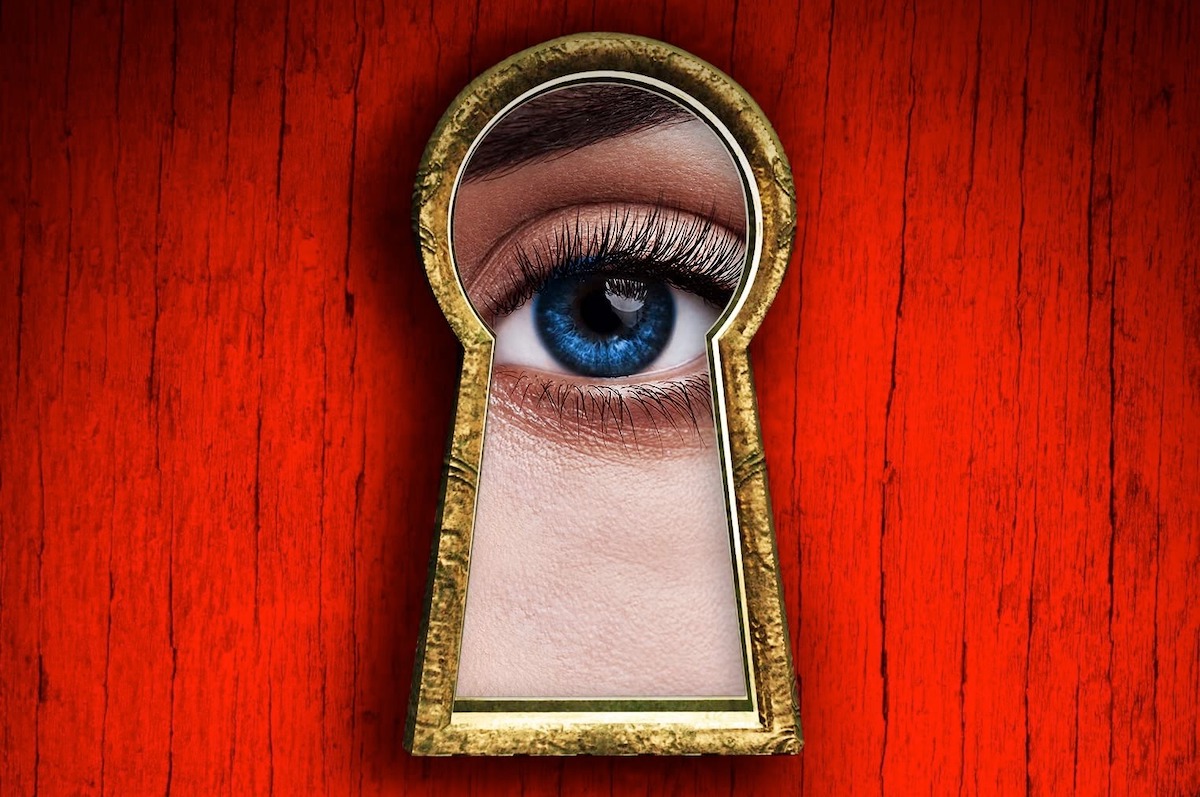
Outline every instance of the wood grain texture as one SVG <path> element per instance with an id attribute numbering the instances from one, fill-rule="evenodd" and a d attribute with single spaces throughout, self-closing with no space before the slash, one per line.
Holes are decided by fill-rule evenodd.
<path id="1" fill-rule="evenodd" d="M 1200 795 L 1200 225 L 1200 18 L 1190 2 L 832 2 L 576 3 L 493 0 L 430 3 L 215 0 L 6 0 L 0 7 L 0 734 L 0 794 L 1146 794 Z M 792 759 L 415 760 L 400 745 L 456 366 L 456 346 L 418 267 L 408 220 L 415 165 L 438 116 L 468 79 L 523 46 L 579 30 L 615 30 L 662 38 L 727 70 L 764 106 L 794 164 L 800 221 L 792 267 L 753 351 L 807 746 Z"/>

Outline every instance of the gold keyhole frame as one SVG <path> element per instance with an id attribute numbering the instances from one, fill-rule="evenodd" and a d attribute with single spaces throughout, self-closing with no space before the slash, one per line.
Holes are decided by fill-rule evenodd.
<path id="1" fill-rule="evenodd" d="M 442 495 L 404 742 L 413 754 L 678 754 L 685 753 L 776 754 L 797 752 L 802 743 L 755 394 L 747 348 L 781 283 L 791 250 L 795 227 L 794 187 L 784 150 L 758 106 L 731 79 L 707 63 L 662 42 L 627 35 L 596 33 L 560 38 L 517 54 L 478 77 L 455 99 L 433 133 L 418 172 L 414 195 L 414 224 L 424 265 L 437 301 L 464 349 L 452 431 L 443 472 Z M 709 338 L 709 356 L 721 463 L 731 501 L 740 606 L 749 646 L 751 710 L 740 715 L 701 711 L 607 710 L 600 706 L 568 714 L 521 710 L 499 712 L 465 722 L 454 701 L 494 340 L 463 291 L 454 262 L 449 228 L 457 179 L 475 141 L 503 110 L 534 89 L 582 73 L 623 73 L 663 84 L 693 99 L 722 128 L 745 157 L 739 168 L 749 170 L 751 247 L 746 279 Z"/>

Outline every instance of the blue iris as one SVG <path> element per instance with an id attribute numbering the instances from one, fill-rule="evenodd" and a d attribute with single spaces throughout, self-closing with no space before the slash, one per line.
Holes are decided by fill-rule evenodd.
<path id="1" fill-rule="evenodd" d="M 542 343 L 557 361 L 572 372 L 592 377 L 619 377 L 639 372 L 655 360 L 669 341 L 675 323 L 675 303 L 665 283 L 594 275 L 561 276 L 550 279 L 534 298 L 534 323 Z"/>

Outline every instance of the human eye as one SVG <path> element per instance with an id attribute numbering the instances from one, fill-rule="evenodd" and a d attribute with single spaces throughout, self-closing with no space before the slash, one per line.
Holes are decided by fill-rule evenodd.
<path id="1" fill-rule="evenodd" d="M 712 421 L 705 338 L 733 293 L 742 272 L 745 250 L 742 236 L 713 212 L 697 213 L 658 204 L 602 203 L 559 208 L 516 229 L 485 259 L 481 271 L 480 307 L 496 336 L 494 365 L 501 396 L 519 413 L 566 431 L 644 443 L 667 436 L 684 439 Z"/>
<path id="2" fill-rule="evenodd" d="M 629 86 L 594 84 L 548 92 L 517 107 L 480 138 L 457 189 L 451 226 L 452 245 L 465 293 L 495 337 L 488 418 L 516 422 L 520 430 L 554 442 L 615 443 L 615 449 L 709 447 L 715 441 L 707 338 L 745 273 L 748 200 L 731 150 L 699 116 L 668 98 Z"/>

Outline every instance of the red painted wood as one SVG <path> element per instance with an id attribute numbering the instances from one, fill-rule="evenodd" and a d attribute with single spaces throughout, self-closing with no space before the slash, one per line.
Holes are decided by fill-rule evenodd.
<path id="1" fill-rule="evenodd" d="M 1200 20 L 1188 2 L 821 3 L 732 3 L 391 2 L 52 0 L 0 5 L 0 249 L 0 794 L 195 794 L 1200 794 L 1200 171 Z M 793 267 L 753 349 L 807 746 L 797 759 L 414 760 L 399 747 L 455 373 L 455 344 L 423 280 L 409 231 L 410 191 L 419 154 L 439 114 L 470 77 L 523 46 L 588 28 L 662 37 L 730 71 L 764 106 L 794 162 L 800 219 Z"/>

